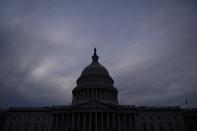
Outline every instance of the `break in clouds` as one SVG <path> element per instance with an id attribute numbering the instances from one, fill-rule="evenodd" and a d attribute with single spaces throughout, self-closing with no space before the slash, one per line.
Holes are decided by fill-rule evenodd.
<path id="1" fill-rule="evenodd" d="M 84 2 L 58 1 L 46 1 L 24 0 L 22 1 L 1 1 L 0 4 L 0 102 L 0 108 L 6 108 L 12 106 L 40 106 L 63 105 L 70 104 L 72 97 L 72 89 L 76 86 L 75 81 L 79 77 L 81 72 L 91 61 L 91 57 L 93 53 L 93 48 L 97 46 L 100 63 L 106 67 L 115 81 L 115 85 L 119 92 L 119 103 L 140 106 L 185 106 L 185 100 L 188 99 L 189 107 L 197 106 L 197 58 L 197 36 L 197 14 L 197 3 L 193 1 L 154 1 L 148 2 L 144 0 L 139 2 L 103 1 L 97 1 L 93 2 L 89 1 Z"/>

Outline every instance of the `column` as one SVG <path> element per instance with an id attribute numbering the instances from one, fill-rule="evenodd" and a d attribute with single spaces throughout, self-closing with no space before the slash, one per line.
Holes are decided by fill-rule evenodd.
<path id="1" fill-rule="evenodd" d="M 67 112 L 66 117 L 66 131 L 68 131 L 70 123 L 69 118 L 69 114 Z"/>
<path id="2" fill-rule="evenodd" d="M 85 100 L 85 92 L 86 90 L 84 88 L 82 92 L 83 96 L 83 100 Z"/>
<path id="3" fill-rule="evenodd" d="M 110 90 L 108 91 L 109 93 L 109 99 L 111 102 L 112 98 L 112 94 Z"/>
<path id="4" fill-rule="evenodd" d="M 74 97 L 75 95 L 73 93 L 72 102 L 74 102 Z"/>
<path id="5" fill-rule="evenodd" d="M 91 98 L 95 99 L 95 89 L 92 89 L 92 90 L 93 97 Z"/>
<path id="6" fill-rule="evenodd" d="M 91 88 L 89 88 L 89 98 L 90 100 L 92 96 L 91 95 Z"/>
<path id="7" fill-rule="evenodd" d="M 89 89 L 87 88 L 86 92 L 87 90 L 87 98 L 85 99 L 89 99 Z"/>
<path id="8" fill-rule="evenodd" d="M 116 100 L 118 103 L 118 95 L 117 94 L 119 93 L 116 93 Z"/>
<path id="9" fill-rule="evenodd" d="M 76 92 L 74 93 L 75 101 L 79 100 L 78 99 L 78 92 Z"/>
<path id="10" fill-rule="evenodd" d="M 100 94 L 99 94 L 101 101 L 103 99 L 103 95 L 102 88 L 100 88 Z"/>
<path id="11" fill-rule="evenodd" d="M 80 99 L 83 100 L 83 96 L 82 89 L 80 89 Z"/>
<path id="12" fill-rule="evenodd" d="M 90 88 L 86 91 L 88 91 L 88 98 L 89 100 L 91 96 L 90 92 Z"/>
<path id="13" fill-rule="evenodd" d="M 105 99 L 105 97 L 104 94 L 105 96 L 103 88 L 101 88 L 102 95 L 102 99 Z"/>
<path id="14" fill-rule="evenodd" d="M 97 127 L 98 122 L 97 117 L 97 111 L 95 114 L 95 130 L 97 131 L 98 129 L 98 125 Z"/>
<path id="15" fill-rule="evenodd" d="M 75 91 L 73 94 L 73 102 L 76 102 L 77 98 L 77 93 Z"/>
<path id="16" fill-rule="evenodd" d="M 90 87 L 89 89 L 89 96 L 90 94 L 89 99 L 91 99 L 92 98 L 91 89 Z"/>
<path id="17" fill-rule="evenodd" d="M 81 98 L 81 90 L 79 90 L 78 93 L 78 100 L 82 99 Z"/>
<path id="18" fill-rule="evenodd" d="M 124 121 L 123 119 L 124 123 L 124 130 L 127 131 L 127 127 L 126 120 L 126 114 L 123 114 L 123 117 Z"/>
<path id="19" fill-rule="evenodd" d="M 107 98 L 106 97 L 106 93 L 107 93 L 105 89 L 103 89 L 104 91 L 104 97 L 105 101 Z"/>
<path id="20" fill-rule="evenodd" d="M 92 113 L 90 111 L 89 116 L 90 114 L 89 119 L 89 131 L 91 131 L 91 127 L 92 117 Z"/>
<path id="21" fill-rule="evenodd" d="M 120 119 L 120 114 L 118 114 L 118 130 L 121 130 L 121 126 Z"/>
<path id="22" fill-rule="evenodd" d="M 109 100 L 114 101 L 113 98 L 113 91 L 110 91 L 111 97 L 111 99 Z"/>
<path id="23" fill-rule="evenodd" d="M 80 90 L 81 98 L 79 99 L 83 100 L 83 95 L 82 90 Z"/>
<path id="24" fill-rule="evenodd" d="M 98 98 L 101 99 L 103 97 L 101 96 L 102 94 L 101 88 L 98 88 Z"/>
<path id="25" fill-rule="evenodd" d="M 52 131 L 54 131 L 55 130 L 55 115 L 54 114 L 52 116 L 53 116 L 53 125 L 52 125 Z M 12 130 L 12 129 L 9 129 Z M 11 128 L 11 127 L 10 127 Z"/>
<path id="26" fill-rule="evenodd" d="M 110 90 L 108 91 L 109 93 L 109 99 L 111 102 L 112 98 L 112 94 Z"/>
<path id="27" fill-rule="evenodd" d="M 97 88 L 97 99 L 101 99 L 99 97 L 99 88 Z"/>
<path id="28" fill-rule="evenodd" d="M 91 89 L 89 87 L 88 91 L 89 99 L 91 99 Z"/>
<path id="29" fill-rule="evenodd" d="M 86 101 L 89 97 L 88 92 L 88 87 L 86 90 Z"/>
<path id="30" fill-rule="evenodd" d="M 112 117 L 113 121 L 113 129 L 115 129 L 115 114 L 113 112 L 113 119 Z"/>
<path id="31" fill-rule="evenodd" d="M 106 99 L 106 93 L 104 89 L 103 90 L 103 98 Z"/>
<path id="32" fill-rule="evenodd" d="M 91 99 L 95 98 L 94 97 L 94 89 L 92 87 L 91 92 Z"/>
<path id="33" fill-rule="evenodd" d="M 110 98 L 109 93 L 108 89 L 107 88 L 106 93 L 106 99 L 109 100 L 109 96 Z"/>
<path id="34" fill-rule="evenodd" d="M 98 89 L 97 87 L 95 90 L 95 98 L 98 99 L 97 91 Z"/>
<path id="35" fill-rule="evenodd" d="M 111 94 L 109 90 L 108 91 L 108 100 L 111 100 Z"/>
<path id="36" fill-rule="evenodd" d="M 78 111 L 78 122 L 77 122 L 78 124 L 77 127 L 79 131 L 80 118 L 80 113 Z"/>
<path id="37" fill-rule="evenodd" d="M 64 114 L 62 112 L 62 118 L 61 125 L 61 129 L 59 129 L 63 131 L 64 129 L 63 130 L 64 124 Z"/>
<path id="38" fill-rule="evenodd" d="M 110 100 L 113 101 L 113 93 L 110 89 Z"/>
<path id="39" fill-rule="evenodd" d="M 106 93 L 108 93 L 106 95 L 108 101 L 110 97 L 110 96 L 108 88 Z"/>
<path id="40" fill-rule="evenodd" d="M 86 113 L 84 112 L 83 125 L 83 131 L 86 131 Z"/>
<path id="41" fill-rule="evenodd" d="M 55 131 L 57 131 L 58 125 L 58 114 L 56 114 L 56 118 L 55 127 Z"/>
<path id="42" fill-rule="evenodd" d="M 113 100 L 115 103 L 115 94 L 113 90 Z"/>
<path id="43" fill-rule="evenodd" d="M 98 88 L 97 91 L 97 99 L 100 99 L 100 88 Z"/>
<path id="44" fill-rule="evenodd" d="M 107 130 L 109 130 L 109 113 L 107 113 Z"/>
<path id="45" fill-rule="evenodd" d="M 101 112 L 101 131 L 103 131 L 103 112 Z"/>
<path id="46" fill-rule="evenodd" d="M 79 100 L 79 90 L 76 94 L 77 98 L 76 96 L 76 99 Z"/>
<path id="47" fill-rule="evenodd" d="M 72 124 L 72 129 L 74 129 L 74 113 L 72 113 L 72 123 L 71 126 Z"/>
<path id="48" fill-rule="evenodd" d="M 111 94 L 111 100 L 114 101 L 114 94 L 112 89 Z"/>
<path id="49" fill-rule="evenodd" d="M 55 131 L 56 129 L 56 121 L 57 117 L 55 113 L 54 115 L 54 123 L 53 128 L 54 126 L 53 130 Z"/>
<path id="50" fill-rule="evenodd" d="M 132 124 L 131 115 L 129 113 L 129 119 L 128 117 L 129 121 L 129 130 L 133 131 L 132 126 L 133 128 Z"/>
<path id="51" fill-rule="evenodd" d="M 87 89 L 84 89 L 84 100 L 87 99 Z"/>
<path id="52" fill-rule="evenodd" d="M 86 94 L 85 92 L 86 95 L 85 96 L 86 101 L 88 98 L 88 89 L 85 90 Z"/>

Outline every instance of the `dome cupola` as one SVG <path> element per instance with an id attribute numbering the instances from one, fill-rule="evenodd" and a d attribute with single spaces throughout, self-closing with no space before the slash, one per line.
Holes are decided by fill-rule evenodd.
<path id="1" fill-rule="evenodd" d="M 72 103 L 75 104 L 84 101 L 92 99 L 114 103 L 118 104 L 118 93 L 117 89 L 113 86 L 114 82 L 112 78 L 110 76 L 106 68 L 103 66 L 98 62 L 99 56 L 97 55 L 96 48 L 94 49 L 94 53 L 92 57 L 92 62 L 82 71 L 81 75 L 78 79 L 76 83 L 77 83 L 77 86 L 73 89 L 72 94 L 73 92 L 73 99 Z"/>

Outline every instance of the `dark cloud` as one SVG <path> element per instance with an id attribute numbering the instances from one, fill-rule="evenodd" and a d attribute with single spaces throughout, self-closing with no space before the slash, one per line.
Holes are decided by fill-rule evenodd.
<path id="1" fill-rule="evenodd" d="M 71 91 L 75 86 L 75 82 L 83 68 L 90 63 L 93 47 L 97 47 L 101 62 L 109 71 L 115 80 L 115 84 L 119 91 L 120 103 L 126 104 L 147 105 L 177 105 L 184 106 L 184 102 L 187 97 L 191 106 L 196 106 L 197 100 L 196 78 L 197 70 L 196 36 L 197 32 L 196 1 L 166 1 L 160 2 L 156 1 L 124 2 L 105 1 L 93 3 L 94 2 L 74 2 L 66 1 L 56 2 L 25 0 L 15 2 L 5 1 L 0 2 L 0 70 L 0 107 L 19 106 L 17 105 L 30 106 L 39 106 L 65 104 L 71 103 Z"/>

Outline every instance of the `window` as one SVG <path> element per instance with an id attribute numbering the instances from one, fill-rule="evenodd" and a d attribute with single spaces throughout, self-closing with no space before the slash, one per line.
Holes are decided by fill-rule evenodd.
<path id="1" fill-rule="evenodd" d="M 12 131 L 13 123 L 10 123 L 9 126 L 9 131 Z"/>
<path id="2" fill-rule="evenodd" d="M 45 129 L 45 123 L 42 123 L 41 126 L 41 131 L 44 131 Z"/>
<path id="3" fill-rule="evenodd" d="M 150 125 L 151 131 L 154 131 L 154 127 L 153 123 L 150 123 Z"/>
<path id="4" fill-rule="evenodd" d="M 163 125 L 160 121 L 159 126 L 160 131 L 163 131 Z"/>
<path id="5" fill-rule="evenodd" d="M 16 131 L 20 131 L 20 128 L 21 124 L 19 123 L 17 123 L 16 127 Z"/>
<path id="6" fill-rule="evenodd" d="M 29 129 L 29 123 L 26 123 L 25 126 L 25 131 L 28 131 Z"/>
<path id="7" fill-rule="evenodd" d="M 38 124 L 36 122 L 34 125 L 34 131 L 37 131 L 38 129 Z"/>
<path id="8" fill-rule="evenodd" d="M 169 122 L 168 121 L 169 131 L 172 131 L 172 124 L 173 123 Z"/>
<path id="9" fill-rule="evenodd" d="M 143 131 L 147 131 L 147 128 L 145 122 L 143 125 Z"/>
<path id="10" fill-rule="evenodd" d="M 177 121 L 176 126 L 177 131 L 180 131 L 180 126 L 178 122 Z"/>

